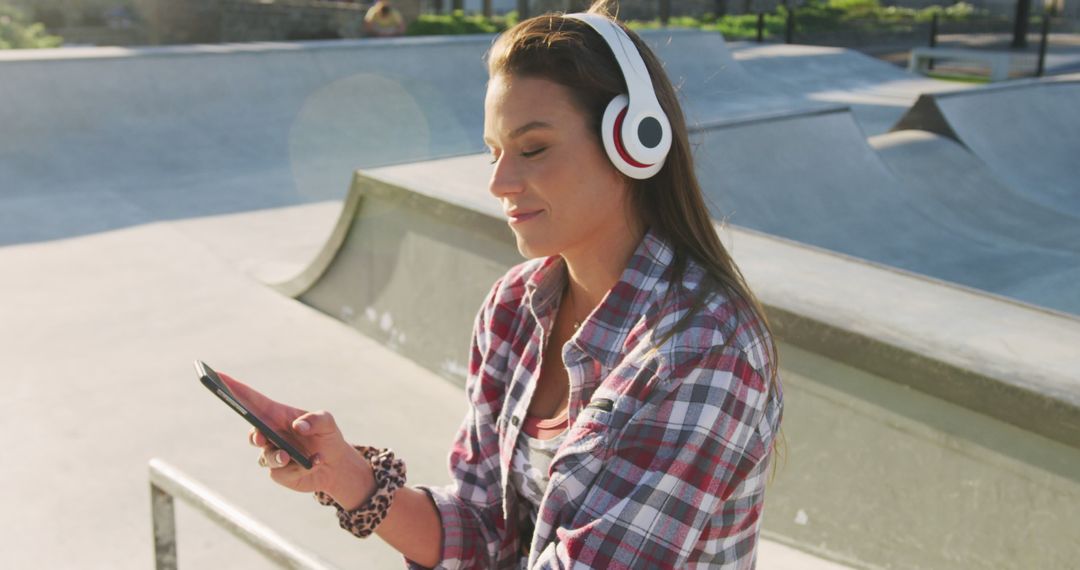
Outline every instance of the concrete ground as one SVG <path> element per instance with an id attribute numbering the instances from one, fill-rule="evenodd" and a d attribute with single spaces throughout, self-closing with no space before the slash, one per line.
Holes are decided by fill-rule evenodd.
<path id="1" fill-rule="evenodd" d="M 333 514 L 308 497 L 277 488 L 255 464 L 256 451 L 245 443 L 246 424 L 219 404 L 196 382 L 190 362 L 197 357 L 254 384 L 273 396 L 310 409 L 331 409 L 353 441 L 393 445 L 408 460 L 412 482 L 445 482 L 445 455 L 464 408 L 462 391 L 332 319 L 270 290 L 251 275 L 303 265 L 320 245 L 338 212 L 336 201 L 163 222 L 125 223 L 122 228 L 46 240 L 25 240 L 0 248 L 0 358 L 5 364 L 3 431 L 6 457 L 0 501 L 7 516 L 0 518 L 0 568 L 146 568 L 153 562 L 146 461 L 155 456 L 171 462 L 290 539 L 343 567 L 400 568 L 400 557 L 376 540 L 359 542 L 337 528 Z M 180 567 L 263 568 L 270 564 L 184 505 L 177 506 Z M 759 569 L 836 569 L 841 567 L 767 540 L 762 543 Z M 131 207 L 100 194 L 101 215 L 133 215 Z M 6 231 L 34 234 L 33 218 Z M 9 208 L 10 198 L 0 195 L 0 209 Z"/>

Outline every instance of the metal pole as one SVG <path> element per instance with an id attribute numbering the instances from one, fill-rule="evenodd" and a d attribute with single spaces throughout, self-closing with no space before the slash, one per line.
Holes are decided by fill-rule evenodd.
<path id="1" fill-rule="evenodd" d="M 152 520 L 154 538 L 155 566 L 156 570 L 177 570 L 176 533 L 174 502 L 172 496 L 155 485 L 151 483 L 151 498 Z"/>
<path id="2" fill-rule="evenodd" d="M 528 0 L 517 0 L 517 7 L 518 17 L 519 21 L 529 18 L 529 5 Z"/>
<path id="3" fill-rule="evenodd" d="M 1044 75 L 1045 67 L 1045 60 L 1048 44 L 1048 37 L 1050 24 L 1048 15 L 1044 14 L 1042 17 L 1041 28 L 1041 35 L 1038 60 L 1036 73 L 1036 77 L 1041 77 Z"/>
<path id="4" fill-rule="evenodd" d="M 765 17 L 764 13 L 759 12 L 757 15 L 756 40 L 759 44 L 763 42 Z"/>
<path id="5" fill-rule="evenodd" d="M 483 0 L 483 5 L 482 10 L 484 18 L 491 19 L 493 15 L 493 0 Z"/>
<path id="6" fill-rule="evenodd" d="M 794 7 L 792 6 L 787 9 L 787 15 L 785 33 L 785 43 L 789 44 L 793 43 L 793 38 L 795 25 L 794 14 Z"/>
<path id="7" fill-rule="evenodd" d="M 1029 23 L 1031 0 L 1017 0 L 1013 36 L 1011 47 L 1015 49 L 1025 48 L 1027 45 L 1027 35 Z"/>
<path id="8" fill-rule="evenodd" d="M 929 47 L 932 48 L 936 47 L 937 42 L 939 15 L 936 12 L 932 17 L 930 28 L 930 34 Z M 933 70 L 934 60 L 931 58 L 927 60 L 927 70 Z"/>
<path id="9" fill-rule="evenodd" d="M 452 0 L 452 11 L 464 11 L 464 0 Z"/>
<path id="10" fill-rule="evenodd" d="M 669 22 L 671 13 L 671 0 L 659 0 L 659 17 L 662 25 L 667 26 Z"/>
<path id="11" fill-rule="evenodd" d="M 287 568 L 313 570 L 334 570 L 329 563 L 291 543 L 265 525 L 239 509 L 174 467 L 158 459 L 151 459 L 149 464 L 151 485 L 168 497 L 159 499 L 157 494 L 153 494 L 154 501 L 155 547 L 158 553 L 159 569 L 176 570 L 176 552 L 175 525 L 171 507 L 173 499 L 180 499 L 225 529 L 228 533 L 245 542 L 279 566 Z M 158 504 L 167 509 L 157 510 Z"/>
<path id="12" fill-rule="evenodd" d="M 161 30 L 162 26 L 161 21 L 161 13 L 160 0 L 153 0 L 152 3 L 151 30 L 151 45 L 161 45 L 162 41 Z"/>

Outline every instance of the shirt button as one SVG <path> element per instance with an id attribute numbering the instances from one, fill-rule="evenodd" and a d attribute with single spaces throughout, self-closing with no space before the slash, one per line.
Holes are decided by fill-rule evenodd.
<path id="1" fill-rule="evenodd" d="M 516 427 L 519 425 L 519 418 L 515 416 L 512 416 L 511 421 L 512 425 Z"/>

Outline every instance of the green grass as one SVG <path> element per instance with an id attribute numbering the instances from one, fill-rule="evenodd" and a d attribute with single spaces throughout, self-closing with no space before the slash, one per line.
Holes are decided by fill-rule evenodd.
<path id="1" fill-rule="evenodd" d="M 485 18 L 481 15 L 465 15 L 461 10 L 457 10 L 448 15 L 422 14 L 407 27 L 406 35 L 446 35 L 492 33 L 501 32 L 516 24 L 518 20 L 516 10 L 503 16 L 497 16 L 490 18 Z"/>
<path id="2" fill-rule="evenodd" d="M 796 34 L 809 34 L 847 30 L 874 32 L 910 32 L 916 24 L 926 24 L 937 14 L 939 21 L 963 21 L 986 14 L 975 10 L 972 5 L 961 1 L 948 7 L 938 6 L 916 9 L 881 6 L 879 0 L 810 0 L 795 12 Z M 460 11 L 447 15 L 423 14 L 408 27 L 407 35 L 494 33 L 503 31 L 517 22 L 517 14 L 513 12 L 503 17 L 484 18 L 480 15 L 466 15 Z M 757 14 L 728 15 L 719 17 L 706 13 L 700 18 L 682 16 L 670 18 L 666 27 L 696 29 L 719 32 L 729 39 L 752 39 L 757 35 Z M 765 38 L 783 37 L 787 16 L 786 8 L 781 6 L 774 12 L 765 14 L 763 34 Z M 665 27 L 659 20 L 624 22 L 632 29 L 652 29 Z"/>
<path id="3" fill-rule="evenodd" d="M 986 76 L 963 74 L 945 74 L 931 71 L 926 74 L 926 76 L 936 79 L 963 83 L 980 84 L 985 84 L 990 83 L 990 78 Z"/>

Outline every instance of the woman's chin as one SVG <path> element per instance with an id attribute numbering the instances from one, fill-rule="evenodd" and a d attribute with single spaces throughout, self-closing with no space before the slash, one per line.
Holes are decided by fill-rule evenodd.
<path id="1" fill-rule="evenodd" d="M 549 240 L 543 240 L 515 231 L 516 242 L 519 253 L 527 259 L 532 259 L 556 255 L 560 253 L 559 249 Z"/>

